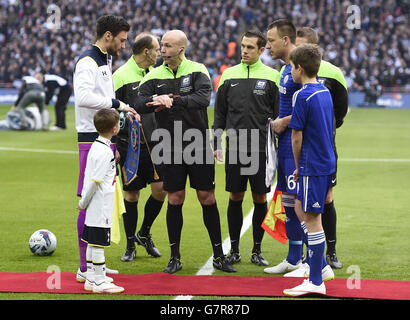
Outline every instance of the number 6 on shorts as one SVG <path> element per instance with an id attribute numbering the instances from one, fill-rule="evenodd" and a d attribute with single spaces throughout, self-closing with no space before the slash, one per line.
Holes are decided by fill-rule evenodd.
<path id="1" fill-rule="evenodd" d="M 288 176 L 287 177 L 287 188 L 290 190 L 294 190 L 296 188 L 297 184 L 294 180 L 294 176 L 293 174 Z"/>

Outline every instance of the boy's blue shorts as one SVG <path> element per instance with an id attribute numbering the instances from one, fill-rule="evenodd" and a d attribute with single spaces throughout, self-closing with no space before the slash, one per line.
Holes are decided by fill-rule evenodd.
<path id="1" fill-rule="evenodd" d="M 305 212 L 319 213 L 323 213 L 324 209 L 325 202 L 328 191 L 332 184 L 332 180 L 333 174 L 329 175 L 319 176 L 300 176 L 298 186 L 297 199 L 301 201 L 302 209 Z"/>

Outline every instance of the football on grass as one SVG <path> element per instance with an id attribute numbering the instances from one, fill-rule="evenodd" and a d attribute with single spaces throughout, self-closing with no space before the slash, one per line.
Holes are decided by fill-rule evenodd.
<path id="1" fill-rule="evenodd" d="M 57 240 L 55 236 L 51 231 L 43 229 L 44 230 L 38 230 L 33 233 L 30 238 L 29 242 L 29 246 L 31 251 L 34 255 L 41 256 L 47 256 L 52 254 L 56 250 L 57 244 Z"/>

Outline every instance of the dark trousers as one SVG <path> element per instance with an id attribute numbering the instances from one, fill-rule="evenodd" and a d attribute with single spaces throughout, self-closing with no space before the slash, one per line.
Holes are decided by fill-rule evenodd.
<path id="1" fill-rule="evenodd" d="M 66 124 L 65 115 L 66 107 L 72 92 L 72 88 L 69 84 L 65 86 L 60 88 L 60 90 L 57 96 L 57 100 L 55 106 L 56 126 L 62 128 L 66 128 Z"/>
<path id="2" fill-rule="evenodd" d="M 17 105 L 17 111 L 20 115 L 22 128 L 23 127 L 27 127 L 27 121 L 26 116 L 24 110 L 27 106 L 33 103 L 35 103 L 39 109 L 43 122 L 43 113 L 45 105 L 45 95 L 44 91 L 40 90 L 33 89 L 26 92 Z"/>

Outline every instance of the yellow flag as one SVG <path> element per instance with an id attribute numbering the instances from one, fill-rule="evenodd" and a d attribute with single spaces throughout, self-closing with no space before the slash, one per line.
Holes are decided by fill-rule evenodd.
<path id="1" fill-rule="evenodd" d="M 122 215 L 125 211 L 125 206 L 124 204 L 122 188 L 121 189 L 122 184 L 120 178 L 121 177 L 117 175 L 115 185 L 114 199 L 113 212 L 111 232 L 111 241 L 115 243 L 115 244 L 119 244 L 121 238 L 120 229 L 120 223 Z"/>
<path id="2" fill-rule="evenodd" d="M 282 202 L 282 192 L 275 189 L 275 191 L 271 201 L 269 205 L 268 211 L 264 220 L 262 224 L 262 228 L 267 232 L 275 239 L 280 242 L 286 245 L 287 239 L 285 223 L 286 219 L 286 214 Z"/>

